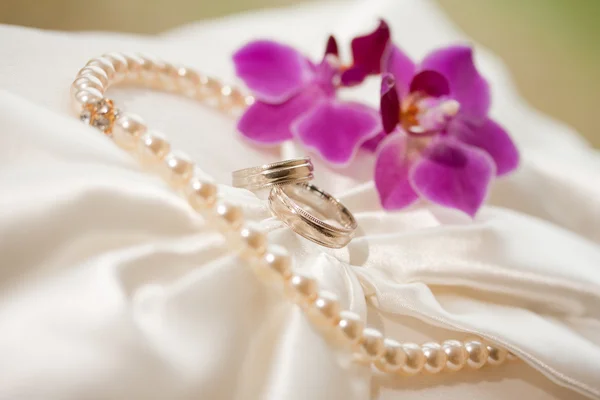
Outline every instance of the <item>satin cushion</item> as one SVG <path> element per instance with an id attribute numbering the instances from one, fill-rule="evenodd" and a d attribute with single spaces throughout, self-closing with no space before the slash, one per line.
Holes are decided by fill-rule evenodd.
<path id="1" fill-rule="evenodd" d="M 571 399 L 600 397 L 600 314 L 599 157 L 573 130 L 532 110 L 519 98 L 503 66 L 484 49 L 476 48 L 476 61 L 491 84 L 494 99 L 491 115 L 514 136 L 523 157 L 520 170 L 496 183 L 488 203 L 473 222 L 458 213 L 419 203 L 404 212 L 386 213 L 379 209 L 373 182 L 374 157 L 360 153 L 355 164 L 343 169 L 332 169 L 316 158 L 317 184 L 339 197 L 355 214 L 361 227 L 357 237 L 346 249 L 329 250 L 305 241 L 271 216 L 265 201 L 246 191 L 229 187 L 230 171 L 304 154 L 300 146 L 290 141 L 274 149 L 254 148 L 238 136 L 234 121 L 183 98 L 131 88 L 111 89 L 110 96 L 124 109 L 142 115 L 153 128 L 166 132 L 175 147 L 186 150 L 229 200 L 244 207 L 246 216 L 292 252 L 298 269 L 316 276 L 324 287 L 341 295 L 343 303 L 398 340 L 419 342 L 467 337 L 473 333 L 502 342 L 526 361 L 481 371 L 397 379 L 375 376 L 336 353 L 309 325 L 300 312 L 255 280 L 250 271 L 226 250 L 221 239 L 184 202 L 158 179 L 140 170 L 130 156 L 73 116 L 69 106 L 69 84 L 88 59 L 107 51 L 139 51 L 186 64 L 229 81 L 234 79 L 230 55 L 246 41 L 258 37 L 275 37 L 316 57 L 328 33 L 335 33 L 342 44 L 384 15 L 392 27 L 395 41 L 417 60 L 437 46 L 463 40 L 431 1 L 380 0 L 366 2 L 328 3 L 248 14 L 185 27 L 154 37 L 90 33 L 68 34 L 2 26 L 0 46 L 0 253 L 0 327 L 0 398 L 89 399 L 348 399 L 529 398 Z M 378 105 L 378 82 L 372 81 L 344 96 Z"/>

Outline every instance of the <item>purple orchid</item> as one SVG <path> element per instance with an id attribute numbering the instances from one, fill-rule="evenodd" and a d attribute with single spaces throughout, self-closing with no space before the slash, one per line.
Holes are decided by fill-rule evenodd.
<path id="1" fill-rule="evenodd" d="M 391 46 L 383 64 L 381 95 L 381 116 L 385 133 L 369 141 L 368 146 L 378 145 L 375 172 L 375 183 L 384 209 L 399 209 L 408 206 L 421 197 L 434 203 L 460 210 L 471 216 L 475 214 L 484 201 L 493 178 L 509 173 L 518 166 L 519 158 L 518 151 L 506 131 L 497 123 L 487 116 L 490 105 L 490 91 L 487 82 L 478 72 L 473 62 L 472 49 L 465 46 L 455 46 L 440 49 L 429 54 L 419 65 L 415 65 L 398 47 Z"/>
<path id="2" fill-rule="evenodd" d="M 342 65 L 339 58 L 337 42 L 333 36 L 329 38 L 323 60 L 319 64 L 315 64 L 290 46 L 267 40 L 254 41 L 241 48 L 233 56 L 236 72 L 252 92 L 256 101 L 245 112 L 238 123 L 238 129 L 247 138 L 261 144 L 276 144 L 295 138 L 333 164 L 347 165 L 364 142 L 375 137 L 382 130 L 378 110 L 356 102 L 340 101 L 335 97 L 338 89 L 359 84 L 369 75 L 381 73 L 381 60 L 389 42 L 389 28 L 382 20 L 377 29 L 370 34 L 352 39 L 353 64 L 348 67 Z"/>

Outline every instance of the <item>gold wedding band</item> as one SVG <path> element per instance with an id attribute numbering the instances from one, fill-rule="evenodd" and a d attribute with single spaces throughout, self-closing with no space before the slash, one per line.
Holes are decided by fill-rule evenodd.
<path id="1" fill-rule="evenodd" d="M 254 191 L 275 186 L 307 182 L 313 179 L 313 165 L 309 157 L 292 159 L 240 170 L 232 172 L 232 183 L 234 187 L 243 188 Z"/>
<path id="2" fill-rule="evenodd" d="M 318 244 L 332 248 L 342 248 L 352 240 L 358 224 L 351 212 L 336 199 L 326 192 L 309 183 L 297 184 L 273 187 L 269 196 L 269 205 L 273 213 L 291 228 L 296 233 Z"/>
<path id="3" fill-rule="evenodd" d="M 256 191 L 266 188 L 271 188 L 269 199 L 269 206 L 274 215 L 280 219 L 296 233 L 318 244 L 332 248 L 341 248 L 348 244 L 352 239 L 358 224 L 350 211 L 331 195 L 307 182 L 313 179 L 313 166 L 309 157 L 295 159 L 287 160 L 250 168 L 239 170 L 232 173 L 233 186 Z"/>

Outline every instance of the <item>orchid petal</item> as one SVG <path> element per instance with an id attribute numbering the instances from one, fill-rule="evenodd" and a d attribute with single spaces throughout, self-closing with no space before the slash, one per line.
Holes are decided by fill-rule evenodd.
<path id="1" fill-rule="evenodd" d="M 410 84 L 410 92 L 420 92 L 433 97 L 439 97 L 448 95 L 450 92 L 449 84 L 447 80 L 443 75 L 436 71 L 430 70 L 420 71 L 417 75 L 415 75 Z"/>
<path id="2" fill-rule="evenodd" d="M 324 98 L 323 93 L 314 88 L 310 88 L 301 92 L 284 103 L 275 105 L 257 101 L 247 109 L 238 122 L 238 130 L 247 138 L 259 143 L 266 144 L 275 144 L 280 143 L 293 137 L 290 127 L 293 122 L 300 116 L 308 111 Z"/>
<path id="3" fill-rule="evenodd" d="M 314 66 L 309 60 L 296 50 L 289 46 L 272 41 L 264 40 L 251 42 L 240 49 L 233 55 L 233 59 L 237 75 L 242 79 L 258 100 L 269 103 L 276 104 L 282 103 L 298 92 L 314 78 Z"/>
<path id="4" fill-rule="evenodd" d="M 488 117 L 482 125 L 475 126 L 459 121 L 453 122 L 449 127 L 449 134 L 464 143 L 481 149 L 487 152 L 494 160 L 496 167 L 496 174 L 500 176 L 504 175 L 514 170 L 519 165 L 519 154 L 515 145 L 505 129 Z"/>
<path id="5" fill-rule="evenodd" d="M 400 104 L 397 92 L 395 86 L 395 80 L 392 74 L 387 73 L 382 76 L 381 87 L 380 110 L 384 131 L 388 133 L 392 132 L 396 127 L 400 120 Z"/>
<path id="6" fill-rule="evenodd" d="M 325 55 L 326 56 L 330 54 L 337 56 L 339 55 L 338 45 L 336 40 L 334 36 L 330 35 L 327 42 L 326 46 Z"/>
<path id="7" fill-rule="evenodd" d="M 487 116 L 490 104 L 490 90 L 487 82 L 478 72 L 473 59 L 473 52 L 471 48 L 467 46 L 451 46 L 430 53 L 423 61 L 420 66 L 420 70 L 433 70 L 438 72 L 445 76 L 449 83 L 452 97 L 459 101 L 461 105 L 461 113 L 474 119 L 481 119 Z"/>
<path id="8" fill-rule="evenodd" d="M 373 153 L 376 152 L 380 145 L 383 141 L 388 135 L 385 131 L 381 131 L 374 137 L 364 142 L 361 147 L 364 149 Z"/>
<path id="9" fill-rule="evenodd" d="M 378 114 L 376 110 L 359 103 L 345 102 L 338 102 L 334 100 L 328 100 L 322 102 L 300 118 L 293 124 L 292 131 L 306 146 L 315 150 L 326 160 L 334 164 L 347 164 L 352 158 L 362 143 L 378 134 L 381 128 Z"/>
<path id="10" fill-rule="evenodd" d="M 357 37 L 352 40 L 351 45 L 353 57 L 353 64 L 360 67 L 368 75 L 381 73 L 382 67 L 382 58 L 390 42 L 390 31 L 386 21 L 380 20 L 379 26 L 372 32 L 366 35 Z"/>
<path id="11" fill-rule="evenodd" d="M 337 65 L 336 60 L 334 56 L 326 56 L 321 63 L 315 66 L 315 72 L 314 81 L 319 87 L 327 96 L 331 97 L 335 97 L 336 88 L 333 81 L 339 70 L 338 71 L 339 66 Z"/>
<path id="12" fill-rule="evenodd" d="M 362 68 L 358 67 L 352 67 L 342 72 L 340 79 L 341 84 L 346 87 L 353 86 L 357 85 L 363 82 L 367 76 L 367 74 Z"/>
<path id="13" fill-rule="evenodd" d="M 413 203 L 418 199 L 418 195 L 411 186 L 409 179 L 409 174 L 412 163 L 408 156 L 407 147 L 407 137 L 405 133 L 398 132 L 386 137 L 380 145 L 378 151 L 375 167 L 374 179 L 376 188 L 379 194 L 380 200 L 382 207 L 388 210 L 400 209 L 408 206 Z"/>
<path id="14" fill-rule="evenodd" d="M 383 72 L 388 72 L 393 75 L 396 83 L 396 89 L 400 98 L 404 98 L 408 94 L 410 85 L 415 73 L 415 65 L 411 59 L 396 46 L 392 46 L 384 57 Z"/>
<path id="15" fill-rule="evenodd" d="M 473 217 L 485 200 L 490 184 L 495 173 L 494 162 L 487 153 L 477 148 L 463 144 L 457 141 L 446 139 L 441 139 L 431 144 L 423 153 L 423 158 L 414 165 L 410 177 L 413 188 L 424 198 L 432 202 L 443 206 L 457 209 Z"/>

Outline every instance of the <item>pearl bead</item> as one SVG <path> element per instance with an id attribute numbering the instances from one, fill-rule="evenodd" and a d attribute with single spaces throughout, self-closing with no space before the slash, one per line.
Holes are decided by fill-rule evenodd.
<path id="1" fill-rule="evenodd" d="M 100 80 L 94 76 L 88 75 L 89 76 L 81 77 L 77 78 L 73 83 L 71 87 L 71 92 L 74 96 L 78 91 L 83 90 L 90 88 L 97 90 L 102 93 L 104 93 L 105 89 Z"/>
<path id="2" fill-rule="evenodd" d="M 186 197 L 193 208 L 199 211 L 208 208 L 215 204 L 217 197 L 217 187 L 215 184 L 201 180 L 197 178 L 192 178 L 184 190 Z"/>
<path id="3" fill-rule="evenodd" d="M 255 103 L 255 98 L 251 95 L 245 95 L 243 101 L 245 106 L 249 107 Z"/>
<path id="4" fill-rule="evenodd" d="M 190 69 L 183 67 L 177 68 L 177 73 L 179 82 L 179 86 L 183 94 L 190 97 L 195 97 L 198 91 L 198 88 L 200 84 L 200 75 L 194 71 Z"/>
<path id="5" fill-rule="evenodd" d="M 106 73 L 103 69 L 99 67 L 94 65 L 90 65 L 85 67 L 78 72 L 78 77 L 93 76 L 100 80 L 104 88 L 108 87 L 109 81 L 108 75 Z"/>
<path id="6" fill-rule="evenodd" d="M 127 79 L 134 80 L 140 78 L 143 65 L 144 61 L 134 54 L 124 53 L 123 52 L 122 57 L 126 60 L 127 66 Z"/>
<path id="7" fill-rule="evenodd" d="M 116 144 L 125 149 L 131 149 L 135 148 L 139 139 L 148 130 L 142 118 L 134 114 L 128 113 L 120 113 L 116 119 L 113 127 L 112 134 Z"/>
<path id="8" fill-rule="evenodd" d="M 219 106 L 224 110 L 226 110 L 232 107 L 234 102 L 234 90 L 231 86 L 227 85 L 222 85 L 219 92 Z"/>
<path id="9" fill-rule="evenodd" d="M 105 59 L 109 61 L 112 65 L 115 73 L 112 79 L 116 81 L 120 81 L 126 78 L 128 70 L 127 60 L 119 53 L 109 53 L 102 56 Z"/>
<path id="10" fill-rule="evenodd" d="M 376 361 L 375 366 L 381 371 L 389 373 L 395 373 L 402 370 L 406 362 L 407 357 L 400 343 L 387 337 L 384 341 L 384 351 L 382 356 L 380 360 Z"/>
<path id="11" fill-rule="evenodd" d="M 339 332 L 341 333 L 342 338 L 345 342 L 349 344 L 354 345 L 358 344 L 361 340 L 364 327 L 364 324 L 360 318 L 360 316 L 353 312 L 349 311 L 342 311 L 340 314 L 340 319 L 337 324 Z"/>
<path id="12" fill-rule="evenodd" d="M 234 107 L 238 107 L 245 108 L 246 104 L 246 96 L 238 89 L 233 87 L 233 91 L 231 95 L 232 102 Z"/>
<path id="13" fill-rule="evenodd" d="M 465 348 L 468 354 L 467 364 L 470 368 L 477 369 L 483 367 L 486 363 L 488 357 L 488 353 L 487 348 L 484 344 L 479 341 L 475 340 L 470 340 L 465 343 Z"/>
<path id="14" fill-rule="evenodd" d="M 466 350 L 464 347 L 462 342 L 455 340 L 448 340 L 443 343 L 442 348 L 446 356 L 446 368 L 451 371 L 458 371 L 463 368 L 467 361 L 467 357 L 468 355 Z"/>
<path id="15" fill-rule="evenodd" d="M 78 91 L 73 97 L 73 104 L 74 108 L 77 113 L 81 113 L 84 106 L 90 104 L 95 104 L 99 102 L 104 98 L 101 92 L 92 88 L 88 88 L 83 90 Z"/>
<path id="16" fill-rule="evenodd" d="M 116 72 L 112 62 L 102 57 L 98 57 L 89 61 L 86 65 L 87 66 L 97 66 L 97 67 L 102 69 L 106 74 L 108 79 L 110 80 L 114 78 Z"/>
<path id="17" fill-rule="evenodd" d="M 276 281 L 278 283 L 282 280 L 288 280 L 291 276 L 291 259 L 288 253 L 281 248 L 276 247 L 272 247 L 267 249 L 267 250 L 259 264 L 259 268 L 258 272 L 260 277 L 270 282 Z"/>
<path id="18" fill-rule="evenodd" d="M 506 360 L 508 352 L 503 348 L 497 346 L 491 345 L 486 346 L 488 353 L 488 357 L 487 362 L 491 365 L 496 366 L 502 364 Z"/>
<path id="19" fill-rule="evenodd" d="M 308 310 L 307 308 L 307 313 L 310 319 L 316 324 L 322 326 L 329 326 L 337 323 L 341 309 L 337 296 L 335 294 L 325 291 L 320 291 L 317 297 Z"/>
<path id="20" fill-rule="evenodd" d="M 412 343 L 404 343 L 402 346 L 403 350 L 406 355 L 406 361 L 401 371 L 407 374 L 412 375 L 419 373 L 423 368 L 425 364 L 425 356 L 420 346 L 416 344 Z"/>
<path id="21" fill-rule="evenodd" d="M 171 147 L 169 143 L 162 134 L 155 131 L 150 131 L 143 135 L 137 145 L 137 154 L 142 164 L 148 165 L 157 163 L 163 160 L 170 151 Z"/>
<path id="22" fill-rule="evenodd" d="M 239 229 L 243 225 L 244 219 L 243 211 L 240 207 L 221 201 L 216 204 L 215 209 L 215 214 L 219 219 L 219 223 L 223 229 L 229 230 L 234 229 Z"/>
<path id="23" fill-rule="evenodd" d="M 178 154 L 171 152 L 165 158 L 163 164 L 163 173 L 164 179 L 176 188 L 182 187 L 188 183 L 194 172 L 194 164 L 188 157 L 182 154 Z"/>
<path id="24" fill-rule="evenodd" d="M 259 231 L 253 228 L 249 227 L 243 227 L 239 233 L 239 237 L 243 243 L 244 249 L 242 253 L 247 256 L 257 257 L 261 256 L 265 253 L 267 248 L 268 242 L 266 235 Z"/>
<path id="25" fill-rule="evenodd" d="M 73 99 L 82 105 L 96 103 L 103 99 L 103 93 L 96 89 L 90 87 L 90 88 L 83 89 L 76 92 Z"/>
<path id="26" fill-rule="evenodd" d="M 177 90 L 179 86 L 179 79 L 178 68 L 173 65 L 169 63 L 164 63 L 161 67 L 161 72 L 159 77 L 162 88 L 166 90 L 173 91 Z"/>
<path id="27" fill-rule="evenodd" d="M 164 68 L 164 63 L 148 55 L 138 54 L 137 56 L 141 62 L 140 76 L 145 82 L 152 81 L 159 79 L 162 72 Z"/>
<path id="28" fill-rule="evenodd" d="M 362 338 L 359 345 L 360 357 L 361 360 L 370 362 L 374 362 L 378 360 L 383 356 L 385 351 L 384 340 L 383 336 L 381 332 L 375 329 L 371 328 L 365 328 L 362 333 Z"/>
<path id="29" fill-rule="evenodd" d="M 210 77 L 204 76 L 200 76 L 200 85 L 198 89 L 198 96 L 203 99 L 213 97 L 219 93 L 221 89 L 220 83 L 215 79 Z"/>
<path id="30" fill-rule="evenodd" d="M 235 108 L 245 108 L 245 99 L 243 94 L 236 88 L 232 87 L 228 85 L 221 86 L 221 94 L 219 102 L 220 107 L 224 110 L 229 110 Z"/>
<path id="31" fill-rule="evenodd" d="M 427 343 L 422 346 L 422 350 L 425 357 L 425 363 L 424 368 L 427 372 L 432 373 L 438 373 L 444 369 L 447 360 L 447 356 L 441 346 L 437 343 Z"/>
<path id="32" fill-rule="evenodd" d="M 227 97 L 231 97 L 233 93 L 233 88 L 229 85 L 223 85 L 220 90 L 221 96 L 227 98 Z"/>
<path id="33" fill-rule="evenodd" d="M 292 301 L 298 304 L 303 305 L 308 304 L 316 299 L 318 291 L 318 283 L 312 278 L 298 274 L 293 274 L 286 283 L 285 289 L 287 294 L 291 297 Z"/>

